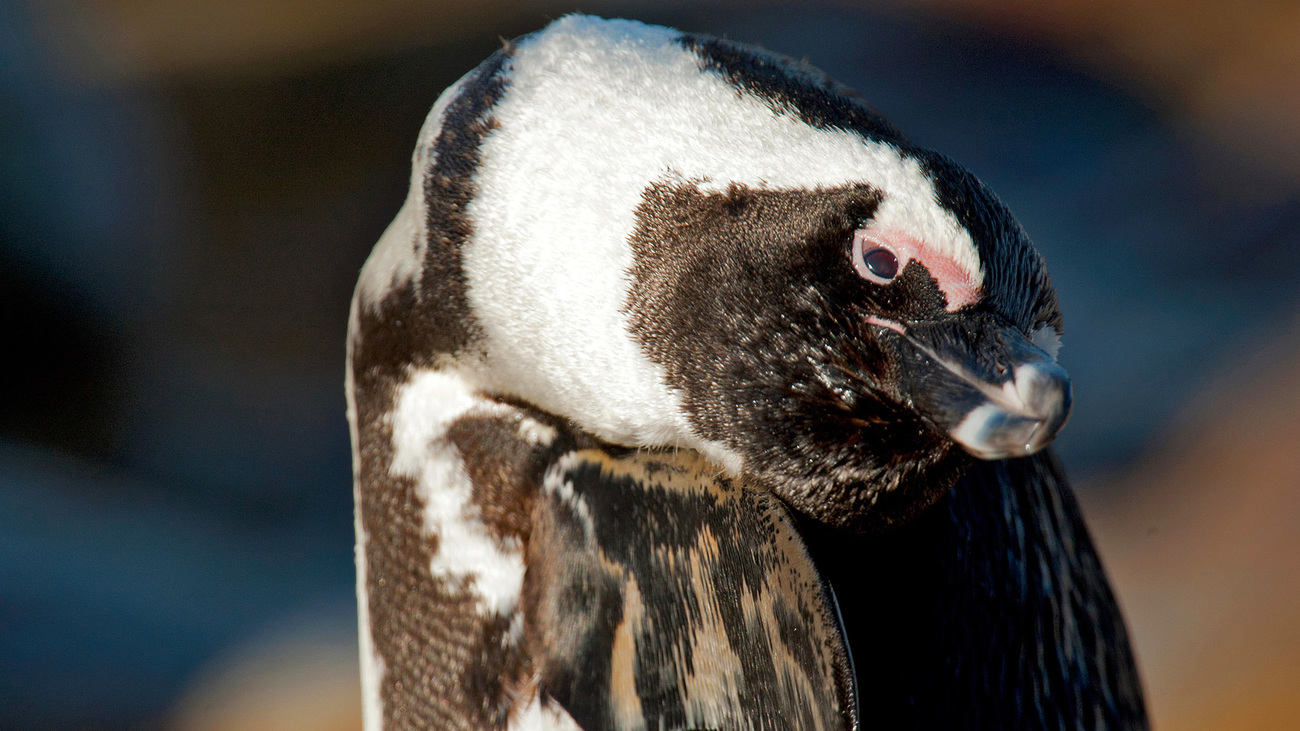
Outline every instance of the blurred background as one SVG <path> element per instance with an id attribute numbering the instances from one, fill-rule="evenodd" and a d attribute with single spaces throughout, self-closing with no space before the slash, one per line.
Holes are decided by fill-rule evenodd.
<path id="1" fill-rule="evenodd" d="M 1067 319 L 1063 362 L 1075 379 L 1075 417 L 1058 442 L 1130 621 L 1154 719 L 1160 729 L 1300 729 L 1300 252 L 1300 3 L 1193 0 L 914 0 L 818 2 L 586 2 L 438 0 L 0 0 L 0 728 L 359 729 L 355 643 L 350 469 L 342 383 L 346 310 L 359 266 L 404 197 L 415 134 L 438 93 L 503 42 L 574 9 L 644 20 L 751 42 L 810 61 L 857 89 L 917 140 L 968 165 L 1009 203 L 1049 261 Z"/>

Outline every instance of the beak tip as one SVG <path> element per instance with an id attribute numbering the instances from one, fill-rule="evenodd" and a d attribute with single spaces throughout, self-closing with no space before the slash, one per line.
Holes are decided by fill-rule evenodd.
<path id="1" fill-rule="evenodd" d="M 1027 456 L 1036 453 L 1050 444 L 1068 420 L 1072 407 L 1072 387 L 1066 372 L 1054 363 L 1049 366 L 1036 365 L 1016 370 L 1015 389 L 1020 395 L 1024 407 L 1014 409 L 1002 404 L 987 402 L 970 411 L 950 433 L 953 439 L 972 455 L 988 460 Z"/>
<path id="2" fill-rule="evenodd" d="M 991 460 L 1025 456 L 1042 450 L 1052 442 L 1069 417 L 1072 404 L 1072 389 L 1069 375 L 1053 356 L 1032 342 L 1024 332 L 993 313 L 976 313 L 956 319 L 910 324 L 897 341 L 908 363 L 906 389 L 914 409 L 976 458 Z"/>

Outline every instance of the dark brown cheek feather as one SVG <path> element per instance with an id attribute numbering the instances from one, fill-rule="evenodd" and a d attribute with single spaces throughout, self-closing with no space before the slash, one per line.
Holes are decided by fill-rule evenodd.
<path id="1" fill-rule="evenodd" d="M 864 302 L 877 314 L 902 322 L 931 319 L 940 319 L 947 316 L 947 299 L 941 290 L 938 283 L 922 263 L 914 260 L 909 262 L 895 279 L 887 284 L 876 284 L 862 280 L 867 289 L 863 295 Z"/>
<path id="2" fill-rule="evenodd" d="M 875 211 L 879 193 L 864 185 L 808 190 L 757 190 L 734 184 L 722 193 L 706 193 L 692 185 L 657 184 L 646 189 L 631 244 L 635 255 L 627 312 L 634 334 L 651 359 L 665 368 L 669 382 L 682 390 L 691 420 L 702 436 L 725 443 L 745 456 L 747 468 L 799 509 L 836 523 L 889 522 L 912 511 L 912 502 L 929 505 L 956 477 L 948 478 L 950 442 L 930 428 L 898 398 L 892 353 L 881 349 L 864 325 L 866 314 L 943 309 L 942 295 L 922 266 L 909 266 L 894 284 L 884 287 L 864 282 L 854 271 L 845 245 L 854 230 Z M 890 492 L 908 493 L 908 498 L 881 500 Z M 872 305 L 872 299 L 884 297 L 895 307 Z M 938 477 L 937 486 L 923 478 Z"/>

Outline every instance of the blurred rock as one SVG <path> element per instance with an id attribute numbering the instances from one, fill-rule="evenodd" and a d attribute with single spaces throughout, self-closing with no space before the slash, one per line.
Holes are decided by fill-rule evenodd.
<path id="1" fill-rule="evenodd" d="M 524 0 L 500 0 L 488 4 L 469 0 L 315 0 L 307 4 L 293 0 L 226 0 L 214 3 L 203 0 L 60 0 L 32 5 L 52 44 L 60 50 L 70 71 L 95 82 L 185 77 L 240 76 L 279 76 L 384 51 L 455 41 L 458 36 L 526 12 L 530 4 Z"/>
<path id="2" fill-rule="evenodd" d="M 355 644 L 351 532 L 346 528 L 326 534 L 309 525 L 248 526 L 245 516 L 190 502 L 164 488 L 53 452 L 0 441 L 0 729 L 39 729 L 134 728 L 164 713 L 198 669 L 265 626 L 296 616 L 334 618 L 330 627 L 337 642 Z"/>
<path id="3" fill-rule="evenodd" d="M 1117 82 L 1135 84 L 1189 118 L 1193 126 L 1214 136 L 1222 148 L 1240 159 L 1221 158 L 1221 162 L 1237 168 L 1266 168 L 1293 181 L 1300 180 L 1300 42 L 1300 3 L 1266 0 L 1226 3 L 1216 0 L 1060 0 L 1048 3 L 1031 0 L 893 0 L 897 5 L 925 7 L 949 17 L 959 17 L 1018 37 L 1051 44 L 1096 67 Z M 851 5 L 876 5 L 848 0 Z"/>
<path id="4" fill-rule="evenodd" d="M 305 624 L 288 628 L 251 642 L 209 665 L 184 694 L 167 726 L 172 731 L 350 731 L 362 729 L 361 700 L 355 625 L 331 627 L 308 620 Z"/>
<path id="5" fill-rule="evenodd" d="M 1226 377 L 1216 380 L 1164 441 L 1139 466 L 1106 483 L 1089 485 L 1079 492 L 1089 521 L 1128 617 L 1148 691 L 1150 709 L 1157 727 L 1168 730 L 1300 728 L 1300 579 L 1300 332 L 1298 328 Z"/>

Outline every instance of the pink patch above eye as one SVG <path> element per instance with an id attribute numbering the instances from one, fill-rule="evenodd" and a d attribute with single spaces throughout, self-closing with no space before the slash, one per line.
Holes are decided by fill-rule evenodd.
<path id="1" fill-rule="evenodd" d="M 898 260 L 898 274 L 903 272 L 910 261 L 915 260 L 922 264 L 936 281 L 947 301 L 946 310 L 953 311 L 978 301 L 978 288 L 967 271 L 949 257 L 932 250 L 910 235 L 899 231 L 868 227 L 855 232 L 853 250 L 854 264 L 861 274 L 860 262 L 864 252 L 869 254 L 873 249 L 880 248 L 889 249 Z M 878 281 L 875 277 L 865 276 L 873 281 Z"/>

